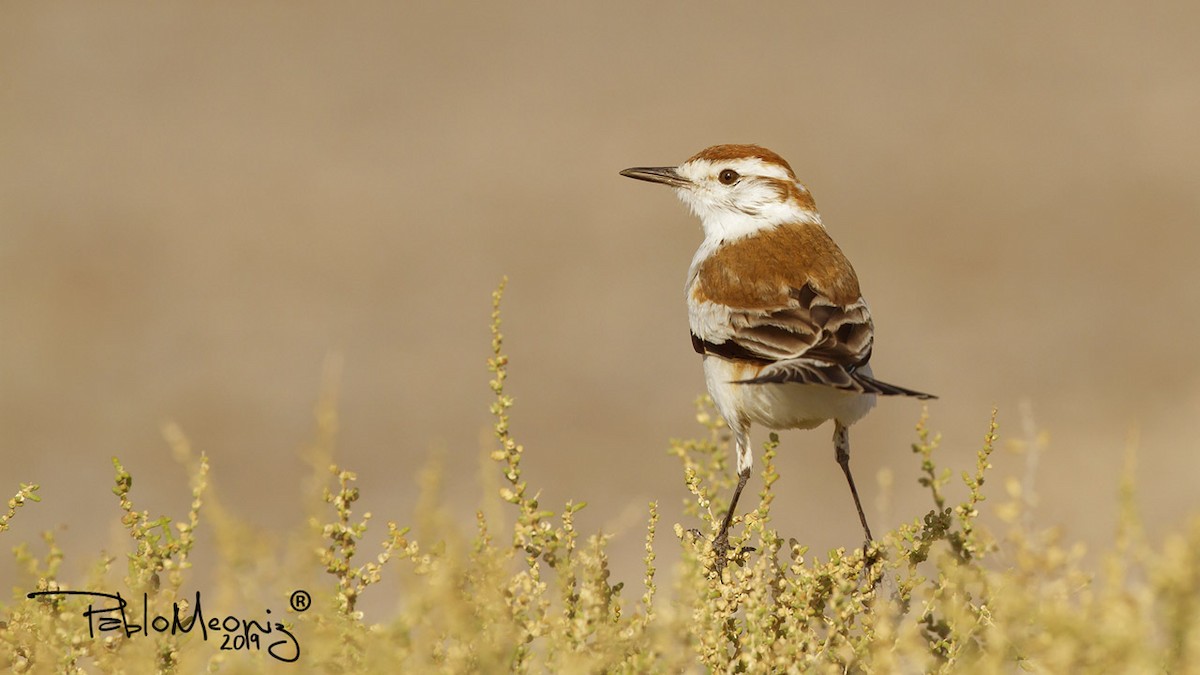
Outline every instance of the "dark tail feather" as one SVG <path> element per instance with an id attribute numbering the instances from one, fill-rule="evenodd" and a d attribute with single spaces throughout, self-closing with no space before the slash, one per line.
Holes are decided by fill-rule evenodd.
<path id="1" fill-rule="evenodd" d="M 864 390 L 881 395 L 900 395 L 914 397 L 923 400 L 937 399 L 938 397 L 934 395 L 905 388 L 877 380 L 859 372 L 855 372 L 850 375 L 853 379 L 863 386 Z"/>
<path id="2" fill-rule="evenodd" d="M 831 363 L 808 358 L 796 358 L 773 363 L 762 369 L 757 377 L 731 382 L 737 384 L 746 384 L 791 383 L 828 386 L 839 389 L 879 395 L 898 395 L 914 397 L 922 400 L 937 399 L 934 395 L 904 388 L 877 380 L 856 369 L 850 369 Z"/>

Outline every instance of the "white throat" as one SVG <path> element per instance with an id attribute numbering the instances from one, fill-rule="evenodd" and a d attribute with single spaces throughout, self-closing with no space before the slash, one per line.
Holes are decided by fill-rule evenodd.
<path id="1" fill-rule="evenodd" d="M 686 189 L 681 189 L 676 191 L 681 200 L 700 218 L 706 242 L 732 241 L 786 223 L 802 223 L 823 226 L 819 213 L 813 210 L 806 209 L 791 201 L 765 200 L 756 205 L 755 213 L 715 206 Z"/>

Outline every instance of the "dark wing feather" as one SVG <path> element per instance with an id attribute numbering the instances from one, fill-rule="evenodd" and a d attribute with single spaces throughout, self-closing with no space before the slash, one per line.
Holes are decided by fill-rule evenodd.
<path id="1" fill-rule="evenodd" d="M 692 336 L 696 350 L 723 357 L 761 363 L 764 367 L 755 378 L 737 381 L 744 384 L 787 383 L 818 384 L 857 392 L 884 395 L 905 395 L 925 399 L 936 397 L 879 381 L 858 370 L 870 360 L 873 341 L 873 324 L 865 302 L 861 298 L 847 305 L 838 305 L 807 282 L 803 287 L 791 290 L 789 306 L 762 310 L 754 309 L 734 310 L 729 320 L 734 333 L 727 342 L 716 344 Z"/>

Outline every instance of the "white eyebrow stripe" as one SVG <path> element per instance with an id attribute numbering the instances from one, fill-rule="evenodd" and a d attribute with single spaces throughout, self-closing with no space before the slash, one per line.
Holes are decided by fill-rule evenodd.
<path id="1" fill-rule="evenodd" d="M 766 162 L 758 158 L 741 158 L 715 162 L 711 160 L 703 159 L 693 160 L 684 164 L 681 168 L 685 174 L 694 179 L 704 176 L 713 176 L 723 169 L 730 168 L 745 176 L 762 176 L 786 180 L 790 182 L 796 181 L 785 168 L 777 164 Z"/>

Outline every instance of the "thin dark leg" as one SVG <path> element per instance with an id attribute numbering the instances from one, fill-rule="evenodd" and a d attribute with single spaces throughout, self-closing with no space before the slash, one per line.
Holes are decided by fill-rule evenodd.
<path id="1" fill-rule="evenodd" d="M 741 494 L 750 476 L 752 465 L 752 458 L 749 434 L 749 423 L 744 420 L 730 425 L 733 431 L 739 480 L 718 534 L 713 541 L 714 567 L 719 574 L 726 565 L 729 548 L 728 537 L 728 532 L 736 512 L 736 508 Z M 743 548 L 741 554 L 748 550 L 755 550 L 752 548 Z"/>
<path id="2" fill-rule="evenodd" d="M 718 571 L 724 566 L 726 553 L 728 549 L 728 530 L 733 519 L 739 498 L 750 476 L 751 468 L 747 467 L 739 473 L 739 480 L 719 533 L 714 540 L 713 546 L 717 559 L 716 563 Z"/>
<path id="3" fill-rule="evenodd" d="M 835 422 L 835 432 L 834 437 L 836 458 L 846 477 L 866 538 L 866 547 L 868 547 L 873 538 L 867 522 L 849 465 L 849 455 L 848 428 L 839 422 Z"/>

